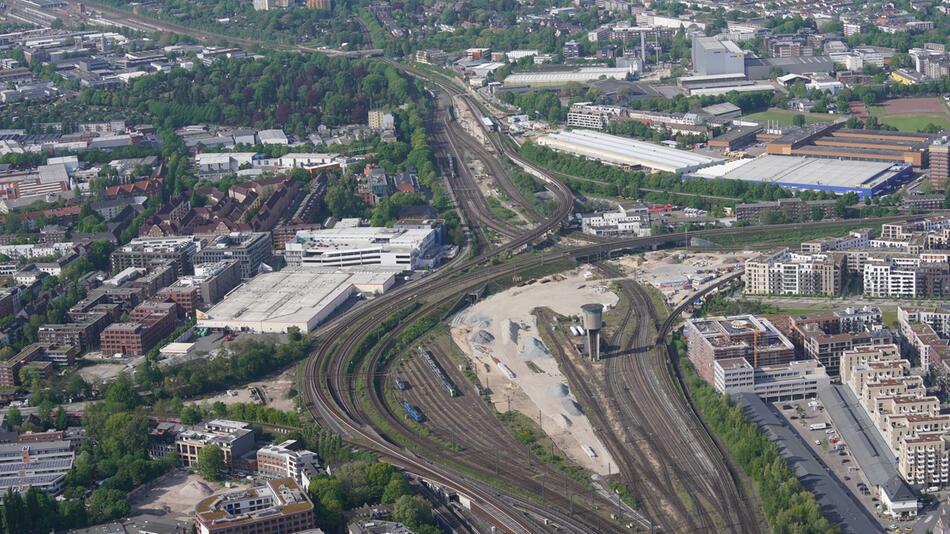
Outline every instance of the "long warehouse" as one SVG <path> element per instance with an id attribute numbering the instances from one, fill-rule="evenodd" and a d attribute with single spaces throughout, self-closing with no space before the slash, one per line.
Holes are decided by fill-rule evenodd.
<path id="1" fill-rule="evenodd" d="M 769 183 L 790 189 L 830 191 L 839 194 L 853 192 L 862 198 L 886 193 L 896 189 L 913 176 L 911 164 L 865 161 L 851 161 L 791 156 L 764 155 L 754 159 L 740 159 L 692 173 L 693 176 L 709 179 L 722 178 L 726 179 Z"/>
<path id="2" fill-rule="evenodd" d="M 586 130 L 574 130 L 545 135 L 537 140 L 538 144 L 559 151 L 615 165 L 643 167 L 655 170 L 681 174 L 695 171 L 702 168 L 722 163 L 724 159 L 712 157 L 618 136 Z"/>

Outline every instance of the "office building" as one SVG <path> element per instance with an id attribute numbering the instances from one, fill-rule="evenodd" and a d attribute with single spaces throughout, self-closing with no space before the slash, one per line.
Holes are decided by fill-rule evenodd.
<path id="1" fill-rule="evenodd" d="M 65 487 L 65 479 L 73 464 L 75 454 L 70 441 L 53 441 L 21 442 L 0 444 L 0 491 L 5 493 L 9 489 L 23 494 L 30 487 L 35 487 L 55 496 Z"/>
<path id="2" fill-rule="evenodd" d="M 423 258 L 436 248 L 437 231 L 431 228 L 409 229 L 400 229 L 380 227 L 348 227 L 298 232 L 295 240 L 285 244 L 285 258 L 289 268 L 298 269 L 312 267 L 361 267 L 365 269 L 377 269 L 394 271 L 419 269 Z"/>
<path id="3" fill-rule="evenodd" d="M 213 263 L 206 263 L 195 266 L 195 275 L 183 277 L 159 292 L 160 297 L 177 303 L 187 315 L 193 314 L 197 309 L 210 307 L 224 298 L 227 294 L 241 283 L 241 263 L 236 259 L 229 259 Z"/>
<path id="4" fill-rule="evenodd" d="M 234 232 L 218 236 L 194 256 L 194 265 L 214 263 L 232 259 L 241 262 L 241 279 L 248 279 L 258 274 L 261 264 L 270 260 L 272 252 L 271 238 L 269 232 Z"/>
<path id="5" fill-rule="evenodd" d="M 643 237 L 651 235 L 651 217 L 648 207 L 642 204 L 633 206 L 619 206 L 616 211 L 590 214 L 582 216 L 582 230 L 585 234 L 600 236 L 636 236 Z"/>
<path id="6" fill-rule="evenodd" d="M 307 494 L 293 479 L 286 478 L 268 481 L 262 485 L 250 489 L 234 491 L 206 498 L 196 505 L 195 516 L 197 534 L 267 534 L 300 532 L 314 527 L 314 507 Z"/>
<path id="7" fill-rule="evenodd" d="M 950 137 L 946 136 L 942 136 L 934 140 L 929 147 L 929 160 L 930 172 L 929 179 L 934 188 L 940 190 L 947 186 L 947 178 L 950 177 Z"/>
<path id="8" fill-rule="evenodd" d="M 259 449 L 256 456 L 258 473 L 263 476 L 271 478 L 289 478 L 294 480 L 302 487 L 308 487 L 311 479 L 318 475 L 319 459 L 315 453 L 307 450 L 300 450 L 298 441 L 288 440 L 277 444 L 268 445 Z"/>
<path id="9" fill-rule="evenodd" d="M 840 294 L 842 287 L 842 280 L 844 268 L 844 257 L 825 254 L 799 254 L 785 249 L 777 253 L 757 257 L 746 262 L 743 278 L 745 285 L 744 292 L 748 294 L 777 295 L 823 295 L 832 296 Z"/>
<path id="10" fill-rule="evenodd" d="M 171 263 L 175 266 L 175 273 L 180 276 L 193 273 L 193 259 L 197 251 L 197 243 L 190 237 L 162 237 L 160 238 L 134 238 L 130 243 L 119 248 L 114 251 L 111 258 L 113 271 L 121 271 L 130 267 L 149 269 Z"/>
<path id="11" fill-rule="evenodd" d="M 744 393 L 754 393 L 768 402 L 783 401 L 815 397 L 820 386 L 829 380 L 824 367 L 814 360 L 795 361 L 773 366 L 764 366 L 754 369 L 745 358 L 729 358 L 714 361 L 714 387 L 721 393 L 728 395 Z"/>
<path id="12" fill-rule="evenodd" d="M 795 359 L 795 349 L 790 340 L 768 320 L 750 315 L 689 319 L 683 329 L 687 341 L 689 358 L 702 378 L 713 386 L 715 379 L 715 361 L 734 358 L 744 358 L 755 367 L 787 364 Z"/>
<path id="13" fill-rule="evenodd" d="M 175 445 L 180 464 L 185 467 L 193 468 L 197 466 L 200 452 L 203 448 L 209 445 L 216 445 L 222 450 L 225 463 L 230 466 L 234 461 L 252 450 L 254 446 L 254 434 L 249 423 L 219 419 L 207 422 L 202 426 L 182 431 L 175 436 Z"/>
<path id="14" fill-rule="evenodd" d="M 745 52 L 737 45 L 731 41 L 719 39 L 715 37 L 694 37 L 692 41 L 692 60 L 693 70 L 696 75 L 705 76 L 727 74 L 745 74 Z"/>
<path id="15" fill-rule="evenodd" d="M 179 306 L 173 302 L 146 302 L 132 310 L 130 322 L 114 323 L 105 328 L 101 335 L 101 351 L 107 355 L 137 356 L 144 355 L 157 345 L 160 341 L 171 334 L 176 329 Z"/>

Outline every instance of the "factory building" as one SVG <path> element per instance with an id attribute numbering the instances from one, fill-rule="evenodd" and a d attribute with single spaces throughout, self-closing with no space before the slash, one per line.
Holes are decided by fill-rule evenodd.
<path id="1" fill-rule="evenodd" d="M 736 358 L 744 358 L 755 366 L 769 366 L 786 364 L 795 360 L 795 349 L 791 341 L 768 320 L 750 315 L 740 315 L 727 317 L 696 318 L 687 321 L 684 330 L 688 348 L 689 359 L 696 368 L 699 375 L 711 385 L 715 383 L 715 361 Z"/>
<path id="2" fill-rule="evenodd" d="M 695 171 L 701 168 L 722 163 L 721 159 L 618 136 L 586 130 L 576 130 L 549 134 L 538 139 L 536 143 L 556 151 L 615 165 L 637 167 L 679 174 Z"/>
<path id="3" fill-rule="evenodd" d="M 844 160 L 852 160 L 903 163 L 918 168 L 927 167 L 927 149 L 932 137 L 926 134 L 885 131 L 845 129 L 841 122 L 833 124 L 819 123 L 795 130 L 775 140 L 767 145 L 767 153 L 774 155 L 793 155 Z"/>
<path id="4" fill-rule="evenodd" d="M 353 267 L 360 266 L 365 268 L 395 271 L 418 269 L 422 267 L 422 260 L 432 252 L 437 242 L 437 230 L 430 228 L 418 228 L 408 229 L 377 227 L 348 227 L 298 232 L 295 239 L 285 244 L 285 258 L 289 267 L 295 269 L 318 267 Z"/>
<path id="5" fill-rule="evenodd" d="M 692 41 L 692 59 L 693 71 L 698 75 L 742 74 L 744 77 L 745 71 L 745 52 L 732 41 L 722 40 L 715 37 L 694 37 Z"/>

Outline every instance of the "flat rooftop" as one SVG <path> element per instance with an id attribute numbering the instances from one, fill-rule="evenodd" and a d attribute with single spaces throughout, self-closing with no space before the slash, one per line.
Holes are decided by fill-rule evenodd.
<path id="1" fill-rule="evenodd" d="M 538 140 L 539 144 L 557 150 L 618 165 L 640 166 L 667 172 L 680 173 L 694 170 L 720 163 L 724 160 L 691 152 L 623 137 L 586 130 L 574 130 L 546 135 Z"/>
<path id="2" fill-rule="evenodd" d="M 774 183 L 781 186 L 820 189 L 872 189 L 893 178 L 903 170 L 903 166 L 888 162 L 860 161 L 847 161 L 817 158 L 789 156 L 766 155 L 755 159 L 738 160 L 696 171 L 695 175 L 705 178 L 721 178 L 746 181 Z"/>

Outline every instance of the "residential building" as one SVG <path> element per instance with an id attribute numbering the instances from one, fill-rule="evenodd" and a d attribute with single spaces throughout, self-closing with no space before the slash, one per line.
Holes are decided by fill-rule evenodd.
<path id="1" fill-rule="evenodd" d="M 181 278 L 168 287 L 161 290 L 159 295 L 176 303 L 190 316 L 197 308 L 208 307 L 218 302 L 233 289 L 241 283 L 241 263 L 236 259 L 229 259 L 213 263 L 206 263 L 195 266 L 195 275 Z"/>
<path id="2" fill-rule="evenodd" d="M 391 130 L 395 128 L 395 120 L 393 115 L 390 111 L 376 109 L 378 110 L 370 110 L 368 113 L 368 125 L 370 129 L 377 130 Z"/>
<path id="3" fill-rule="evenodd" d="M 886 298 L 941 298 L 950 296 L 950 264 L 923 261 L 919 258 L 883 257 L 885 258 L 869 258 L 864 266 L 864 294 L 871 297 Z"/>
<path id="4" fill-rule="evenodd" d="M 801 253 L 823 253 L 827 252 L 866 248 L 869 246 L 870 234 L 870 229 L 860 229 L 858 230 L 852 230 L 847 236 L 839 237 L 829 237 L 816 239 L 802 242 L 800 246 Z"/>
<path id="5" fill-rule="evenodd" d="M 287 478 L 268 481 L 262 485 L 250 489 L 234 491 L 209 497 L 197 503 L 195 513 L 195 521 L 198 534 L 265 534 L 298 532 L 315 527 L 314 509 L 305 489 L 301 488 L 293 479 Z"/>
<path id="6" fill-rule="evenodd" d="M 271 259 L 272 247 L 270 233 L 266 232 L 233 232 L 226 235 L 221 235 L 216 238 L 195 255 L 194 260 L 195 265 L 220 262 L 226 260 L 233 259 L 240 262 L 242 279 L 248 279 L 259 273 L 262 264 Z"/>
<path id="7" fill-rule="evenodd" d="M 789 335 L 802 357 L 820 362 L 830 377 L 838 376 L 841 355 L 846 351 L 856 347 L 868 345 L 886 345 L 894 342 L 895 338 L 889 328 L 881 324 L 881 316 L 870 313 L 863 315 L 855 313 L 806 315 L 789 317 L 790 330 Z"/>
<path id="8" fill-rule="evenodd" d="M 197 251 L 197 245 L 192 237 L 163 237 L 159 238 L 134 238 L 130 243 L 115 250 L 111 257 L 112 271 L 120 271 L 129 267 L 150 268 L 171 262 L 175 267 L 176 275 L 181 276 L 193 273 L 193 259 Z"/>
<path id="9" fill-rule="evenodd" d="M 567 118 L 567 124 L 571 127 L 599 130 L 606 130 L 610 118 L 622 116 L 623 108 L 615 106 L 595 105 L 590 102 L 579 102 L 572 105 L 569 110 Z"/>
<path id="10" fill-rule="evenodd" d="M 746 221 L 752 224 L 759 224 L 771 222 L 769 218 L 774 218 L 776 222 L 806 222 L 817 219 L 832 218 L 836 217 L 836 200 L 804 201 L 796 197 L 770 202 L 764 202 L 737 204 L 735 210 L 737 221 Z"/>
<path id="11" fill-rule="evenodd" d="M 76 318 L 70 317 L 74 322 L 63 324 L 45 324 L 39 327 L 37 334 L 37 340 L 41 343 L 53 346 L 77 346 L 82 353 L 99 346 L 100 333 L 114 321 L 113 315 L 100 311 L 92 311 Z"/>
<path id="12" fill-rule="evenodd" d="M 218 419 L 206 423 L 201 427 L 186 430 L 178 433 L 175 439 L 176 450 L 181 466 L 192 468 L 197 467 L 200 450 L 209 445 L 216 445 L 223 451 L 225 463 L 230 466 L 234 461 L 252 450 L 254 446 L 254 434 L 249 423 Z"/>
<path id="13" fill-rule="evenodd" d="M 795 360 L 795 348 L 789 339 L 783 334 L 767 319 L 748 315 L 738 315 L 729 317 L 696 318 L 687 321 L 684 330 L 687 342 L 689 358 L 696 368 L 699 375 L 711 385 L 715 383 L 715 362 L 720 359 L 744 358 L 752 363 L 753 367 L 780 365 Z"/>
<path id="14" fill-rule="evenodd" d="M 950 430 L 950 416 L 940 414 L 940 402 L 936 397 L 928 396 L 921 377 L 911 374 L 909 361 L 902 358 L 896 344 L 877 347 L 861 347 L 845 352 L 840 361 L 842 383 L 851 389 L 898 461 L 898 472 L 908 484 L 926 487 L 944 487 L 950 480 L 950 453 L 948 437 Z M 906 516 L 916 515 L 916 507 L 900 506 L 900 514 Z M 902 493 L 891 489 L 888 499 L 893 503 L 895 494 Z M 887 512 L 897 515 L 897 508 Z"/>
<path id="15" fill-rule="evenodd" d="M 825 254 L 799 254 L 785 249 L 777 253 L 763 255 L 746 262 L 743 278 L 746 294 L 791 295 L 820 295 L 835 296 L 841 293 L 844 267 L 844 257 Z"/>
<path id="16" fill-rule="evenodd" d="M 946 363 L 950 361 L 950 314 L 950 309 L 945 305 L 941 304 L 933 306 L 914 306 L 900 305 L 897 310 L 900 333 L 907 347 L 919 357 L 921 367 L 926 372 L 933 372 L 937 374 L 946 374 L 947 370 Z"/>

